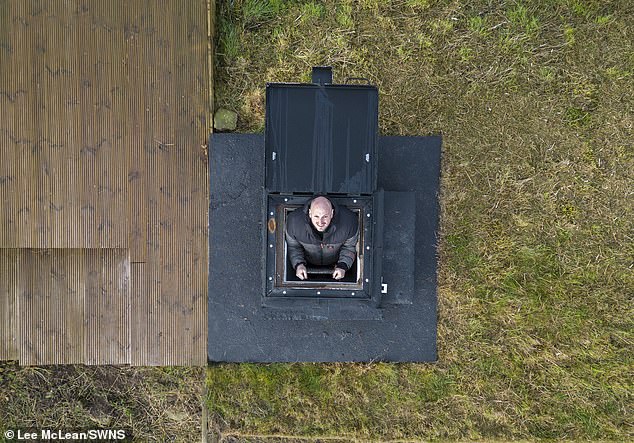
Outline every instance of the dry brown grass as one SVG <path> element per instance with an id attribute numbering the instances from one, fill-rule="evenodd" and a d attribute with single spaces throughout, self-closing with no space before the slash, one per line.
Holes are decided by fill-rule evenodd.
<path id="1" fill-rule="evenodd" d="M 381 89 L 380 132 L 391 135 L 443 134 L 439 291 L 439 361 L 436 365 L 394 364 L 352 365 L 216 365 L 206 372 L 212 427 L 226 441 L 281 442 L 374 440 L 519 440 L 523 439 L 634 440 L 633 397 L 634 192 L 633 5 L 627 0 L 442 1 L 438 0 L 279 1 L 235 0 L 232 7 L 222 1 L 218 8 L 217 105 L 240 112 L 239 130 L 246 132 L 262 130 L 264 122 L 264 85 L 266 81 L 307 81 L 313 65 L 332 64 L 337 78 L 366 76 Z M 80 366 L 21 368 L 9 363 L 0 365 L 0 429 L 124 427 L 139 441 L 199 441 L 203 374 L 200 369 L 124 368 Z"/>
<path id="2" fill-rule="evenodd" d="M 218 19 L 232 33 L 219 35 L 216 94 L 217 104 L 240 112 L 239 131 L 262 131 L 264 106 L 260 98 L 266 81 L 307 81 L 313 65 L 332 65 L 337 79 L 364 75 L 380 88 L 380 131 L 387 135 L 443 134 L 439 287 L 439 362 L 435 365 L 221 365 L 208 369 L 209 405 L 220 428 L 228 433 L 386 439 L 634 439 L 631 405 L 633 389 L 634 199 L 634 105 L 633 6 L 629 1 L 540 0 L 530 1 L 399 1 L 265 2 L 273 11 L 263 21 L 245 19 L 251 0 L 221 4 Z"/>
<path id="3" fill-rule="evenodd" d="M 41 367 L 21 367 L 9 363 L 0 365 L 0 430 L 38 431 L 45 429 L 61 430 L 71 432 L 94 429 L 123 429 L 136 441 L 177 441 L 184 442 L 199 441 L 201 434 L 203 383 L 204 370 L 200 368 L 130 368 L 103 366 L 93 367 L 73 365 Z"/>

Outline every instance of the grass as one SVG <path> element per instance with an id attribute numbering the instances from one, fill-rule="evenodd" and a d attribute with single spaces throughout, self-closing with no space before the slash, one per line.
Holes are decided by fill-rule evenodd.
<path id="1" fill-rule="evenodd" d="M 351 76 L 369 77 L 380 89 L 380 130 L 383 135 L 443 134 L 439 287 L 438 364 L 214 365 L 207 370 L 208 404 L 217 431 L 228 439 L 275 441 L 282 436 L 294 436 L 297 441 L 325 436 L 352 439 L 515 439 L 634 440 L 632 412 L 634 336 L 632 296 L 634 292 L 634 147 L 633 28 L 631 4 L 627 0 L 407 1 L 288 1 L 263 19 L 244 19 L 244 2 L 220 3 L 217 20 L 231 22 L 240 38 L 235 53 L 218 53 L 216 61 L 216 104 L 240 112 L 239 132 L 262 132 L 264 124 L 264 86 L 266 81 L 307 81 L 313 65 L 333 65 L 336 80 Z M 226 39 L 220 27 L 219 41 Z"/>
<path id="2" fill-rule="evenodd" d="M 384 135 L 443 134 L 439 287 L 438 364 L 334 364 L 214 365 L 207 369 L 86 367 L 82 366 L 18 367 L 11 363 L 0 363 L 0 430 L 46 428 L 75 430 L 103 427 L 127 429 L 138 441 L 199 441 L 204 383 L 212 428 L 226 441 L 314 441 L 324 437 L 341 443 L 357 439 L 462 440 L 634 440 L 632 411 L 633 381 L 634 206 L 633 87 L 634 64 L 632 10 L 629 0 L 513 0 L 460 2 L 445 0 L 402 0 L 310 1 L 236 0 L 219 2 L 216 53 L 216 105 L 240 112 L 239 131 L 260 132 L 264 125 L 264 85 L 266 81 L 308 81 L 311 65 L 333 65 L 336 79 L 352 76 L 367 77 L 380 88 L 380 126 Z"/>
<path id="3" fill-rule="evenodd" d="M 23 431 L 49 429 L 71 432 L 93 429 L 123 429 L 135 441 L 199 441 L 201 436 L 202 404 L 204 370 L 199 368 L 130 368 L 103 366 L 93 367 L 74 365 L 39 367 L 20 367 L 10 362 L 0 364 L 0 441 L 4 441 L 3 432 L 9 429 Z"/>

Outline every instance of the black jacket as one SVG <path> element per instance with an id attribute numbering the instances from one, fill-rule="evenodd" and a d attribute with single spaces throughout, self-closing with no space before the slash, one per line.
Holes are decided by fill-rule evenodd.
<path id="1" fill-rule="evenodd" d="M 286 238 L 289 258 L 294 269 L 301 263 L 309 263 L 315 265 L 331 265 L 336 264 L 346 270 L 350 269 L 356 257 L 356 246 L 358 239 L 358 215 L 344 206 L 338 206 L 331 200 L 335 214 L 327 230 L 323 232 L 323 240 L 320 234 L 313 226 L 308 215 L 311 199 L 304 206 L 288 214 L 286 226 Z"/>

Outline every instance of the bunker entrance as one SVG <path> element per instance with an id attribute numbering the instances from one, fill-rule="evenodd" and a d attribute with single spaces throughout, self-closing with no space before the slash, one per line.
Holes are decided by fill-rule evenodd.
<path id="1" fill-rule="evenodd" d="M 357 242 L 356 249 L 358 259 L 356 259 L 351 268 L 346 273 L 343 279 L 337 280 L 332 277 L 334 269 L 334 265 L 325 265 L 307 264 L 308 279 L 303 280 L 296 276 L 296 272 L 291 263 L 288 252 L 288 245 L 284 233 L 286 230 L 286 222 L 289 212 L 296 211 L 302 211 L 304 207 L 290 207 L 282 205 L 283 217 L 283 223 L 280 227 L 280 234 L 284 243 L 283 254 L 279 249 L 276 255 L 276 264 L 284 264 L 277 269 L 282 278 L 280 282 L 282 286 L 287 286 L 320 285 L 324 287 L 353 286 L 358 289 L 362 272 L 358 272 L 364 257 L 359 255 L 359 243 L 362 239 Z M 359 217 L 360 212 L 358 209 L 351 209 Z M 361 227 L 361 220 L 359 223 Z"/>
<path id="2" fill-rule="evenodd" d="M 372 85 L 333 84 L 330 69 L 317 68 L 311 84 L 267 83 L 265 134 L 213 134 L 210 155 L 210 234 L 208 355 L 211 361 L 262 362 L 398 361 L 403 363 L 436 360 L 436 255 L 441 137 L 378 137 L 378 90 Z M 307 280 L 298 280 L 289 261 L 289 253 L 294 264 L 302 263 L 300 244 L 306 257 L 318 263 L 346 263 L 346 278 L 334 282 L 330 269 L 310 269 Z M 318 196 L 326 196 L 336 208 L 324 243 L 313 227 L 323 230 L 328 219 L 327 203 L 320 199 L 310 218 L 301 219 L 306 202 Z M 286 245 L 286 228 L 290 230 L 291 246 Z M 322 244 L 333 246 L 328 254 L 321 250 Z M 359 225 L 362 232 L 351 241 Z M 343 254 L 334 252 L 342 244 Z"/>
<path id="3" fill-rule="evenodd" d="M 358 217 L 359 234 L 356 246 L 356 258 L 352 266 L 346 273 L 343 279 L 336 280 L 332 277 L 334 265 L 322 266 L 307 264 L 308 277 L 305 281 L 298 278 L 290 261 L 285 233 L 288 215 L 294 211 L 302 211 L 306 203 L 315 196 L 309 195 L 301 196 L 295 195 L 287 196 L 268 194 L 267 247 L 266 262 L 267 278 L 267 296 L 302 297 L 325 297 L 370 298 L 371 273 L 366 271 L 373 268 L 373 240 L 375 223 L 373 211 L 373 196 L 328 196 L 328 198 L 339 206 L 345 206 Z"/>
<path id="4" fill-rule="evenodd" d="M 313 81 L 309 84 L 287 83 L 267 83 L 265 146 L 265 181 L 264 194 L 266 211 L 263 243 L 264 247 L 264 306 L 272 306 L 273 299 L 310 298 L 325 299 L 363 299 L 375 308 L 380 300 L 383 227 L 383 190 L 377 190 L 378 89 L 370 84 L 333 84 L 331 68 L 322 67 L 313 69 Z M 327 197 L 335 206 L 348 208 L 357 218 L 359 230 L 354 260 L 342 279 L 333 279 L 336 257 L 327 254 L 329 266 L 316 266 L 306 260 L 308 279 L 299 279 L 291 262 L 285 234 L 289 215 L 296 211 L 303 211 L 305 204 L 318 195 Z M 342 248 L 341 241 L 320 247 Z"/>

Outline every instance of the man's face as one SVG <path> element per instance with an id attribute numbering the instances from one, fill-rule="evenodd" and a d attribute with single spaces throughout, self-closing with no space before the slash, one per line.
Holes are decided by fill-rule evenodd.
<path id="1" fill-rule="evenodd" d="M 310 208 L 309 213 L 310 218 L 313 225 L 319 232 L 323 232 L 327 229 L 331 222 L 333 214 L 333 209 L 323 206 L 318 206 Z"/>

